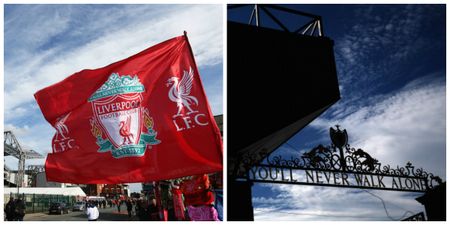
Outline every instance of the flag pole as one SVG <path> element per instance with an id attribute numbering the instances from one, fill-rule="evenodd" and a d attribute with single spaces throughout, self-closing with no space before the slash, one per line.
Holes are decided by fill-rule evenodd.
<path id="1" fill-rule="evenodd" d="M 195 61 L 192 49 L 190 45 L 189 38 L 188 40 L 187 32 L 185 31 L 183 31 L 183 36 L 184 36 L 187 43 L 188 43 L 189 49 L 191 56 L 194 60 L 194 65 L 195 63 Z"/>

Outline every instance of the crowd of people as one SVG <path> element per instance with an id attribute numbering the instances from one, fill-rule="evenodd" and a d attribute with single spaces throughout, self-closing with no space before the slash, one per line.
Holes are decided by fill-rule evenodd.
<path id="1" fill-rule="evenodd" d="M 96 206 L 98 208 L 106 208 L 107 206 L 111 207 L 111 200 L 100 200 L 102 201 L 96 200 L 90 200 L 85 203 L 89 203 Z"/>
<path id="2" fill-rule="evenodd" d="M 93 200 L 88 200 L 85 204 L 85 212 L 89 221 L 94 221 L 98 219 L 100 213 L 99 208 L 113 207 L 117 208 L 119 215 L 124 205 L 130 220 L 151 221 L 162 221 L 166 220 L 175 221 L 217 221 L 222 220 L 222 191 L 221 178 L 218 179 L 213 177 L 211 182 L 210 176 L 204 174 L 190 177 L 186 179 L 173 181 L 170 185 L 169 192 L 169 198 L 163 198 L 161 191 L 156 191 L 152 194 L 141 198 L 115 199 Z M 11 197 L 5 206 L 4 210 L 7 221 L 23 221 L 25 214 L 25 203 L 20 196 L 17 200 Z"/>
<path id="3" fill-rule="evenodd" d="M 123 207 L 127 210 L 128 216 L 131 220 L 150 221 L 161 221 L 165 220 L 174 221 L 217 221 L 222 220 L 222 187 L 221 178 L 211 178 L 207 174 L 194 176 L 181 180 L 172 181 L 169 190 L 169 198 L 164 198 L 162 193 L 157 194 L 157 191 L 143 198 L 130 198 L 126 200 L 113 200 L 112 203 L 117 209 L 119 213 Z M 159 195 L 157 201 L 155 194 Z"/>
<path id="4" fill-rule="evenodd" d="M 19 199 L 13 199 L 15 198 L 11 197 L 8 202 L 5 206 L 4 210 L 7 222 L 8 221 L 23 221 L 26 211 L 24 210 L 26 209 L 25 204 L 21 197 L 17 198 Z"/>

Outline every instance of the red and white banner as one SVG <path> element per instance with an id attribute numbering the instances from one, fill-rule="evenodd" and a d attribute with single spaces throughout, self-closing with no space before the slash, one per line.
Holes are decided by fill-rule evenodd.
<path id="1" fill-rule="evenodd" d="M 57 182 L 87 184 L 92 183 L 112 184 L 117 183 L 145 182 L 176 178 L 191 175 L 222 171 L 222 142 L 219 130 L 212 115 L 200 78 L 187 37 L 179 36 L 149 48 L 133 56 L 99 69 L 91 70 L 83 70 L 70 76 L 62 81 L 37 92 L 35 97 L 46 119 L 57 131 L 52 141 L 53 153 L 48 154 L 45 166 L 47 180 Z"/>

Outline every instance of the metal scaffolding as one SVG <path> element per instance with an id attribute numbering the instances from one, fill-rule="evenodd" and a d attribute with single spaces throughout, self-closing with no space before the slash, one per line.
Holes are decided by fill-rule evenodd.
<path id="1" fill-rule="evenodd" d="M 37 159 L 44 158 L 44 156 L 39 153 L 35 151 L 30 149 L 26 149 L 22 148 L 12 131 L 5 131 L 4 134 L 4 156 L 12 156 L 18 159 L 18 173 L 15 179 L 15 182 L 18 188 L 22 187 L 25 170 L 25 160 L 28 159 Z"/>

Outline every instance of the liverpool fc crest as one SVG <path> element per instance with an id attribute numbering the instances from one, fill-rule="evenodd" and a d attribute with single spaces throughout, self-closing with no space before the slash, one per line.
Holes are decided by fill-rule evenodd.
<path id="1" fill-rule="evenodd" d="M 140 105 L 143 99 L 142 94 L 146 90 L 140 82 L 137 76 L 132 77 L 128 75 L 120 75 L 116 73 L 112 73 L 108 79 L 88 100 L 91 104 L 94 116 L 91 119 L 92 134 L 97 138 L 97 145 L 100 147 L 98 152 L 106 152 L 111 151 L 114 158 L 118 158 L 134 156 L 143 156 L 147 147 L 161 143 L 156 138 L 157 133 L 153 128 L 153 120 L 150 116 L 148 110 Z"/>

